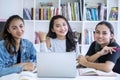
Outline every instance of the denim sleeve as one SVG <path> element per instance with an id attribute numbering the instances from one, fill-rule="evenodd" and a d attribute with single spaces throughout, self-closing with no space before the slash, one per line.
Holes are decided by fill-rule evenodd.
<path id="1" fill-rule="evenodd" d="M 31 61 L 35 63 L 37 62 L 36 59 L 36 52 L 37 52 L 33 44 L 31 42 L 31 47 L 29 49 L 31 56 Z"/>
<path id="2" fill-rule="evenodd" d="M 23 65 L 19 66 L 10 67 L 13 65 L 14 65 L 14 61 L 10 60 L 11 59 L 7 56 L 10 56 L 6 54 L 8 53 L 4 50 L 6 49 L 0 48 L 0 77 L 6 75 L 13 73 L 17 73 L 22 71 L 23 67 Z M 8 61 L 8 62 L 7 63 L 7 61 Z M 10 61 L 10 62 L 9 63 L 9 61 Z"/>
<path id="3" fill-rule="evenodd" d="M 17 66 L 5 68 L 1 68 L 1 63 L 0 65 L 0 77 L 6 75 L 13 73 L 18 73 L 22 71 L 23 70 L 23 66 Z"/>

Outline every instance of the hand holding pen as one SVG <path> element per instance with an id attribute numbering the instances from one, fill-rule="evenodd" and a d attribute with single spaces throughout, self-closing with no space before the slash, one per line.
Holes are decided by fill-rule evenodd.
<path id="1" fill-rule="evenodd" d="M 120 48 L 112 48 L 115 50 L 120 50 Z"/>

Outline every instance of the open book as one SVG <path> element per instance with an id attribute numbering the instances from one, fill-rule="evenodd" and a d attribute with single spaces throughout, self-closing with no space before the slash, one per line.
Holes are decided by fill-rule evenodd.
<path id="1" fill-rule="evenodd" d="M 20 73 L 14 73 L 0 77 L 0 80 L 37 80 L 37 74 L 30 71 L 24 71 Z"/>
<path id="2" fill-rule="evenodd" d="M 22 80 L 38 80 L 36 79 L 37 77 L 35 76 L 37 75 L 32 72 L 28 71 L 24 71 L 19 74 L 19 79 Z"/>
<path id="3" fill-rule="evenodd" d="M 79 75 L 82 76 L 112 76 L 110 77 L 114 76 L 117 76 L 117 73 L 111 72 L 113 71 L 109 72 L 105 72 L 91 68 L 80 68 L 79 70 L 78 68 Z"/>

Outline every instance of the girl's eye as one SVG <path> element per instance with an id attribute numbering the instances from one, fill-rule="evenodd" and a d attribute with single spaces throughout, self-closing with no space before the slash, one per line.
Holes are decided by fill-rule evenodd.
<path id="1" fill-rule="evenodd" d="M 22 24 L 20 27 L 21 28 L 23 28 Z"/>
<path id="2" fill-rule="evenodd" d="M 22 28 L 25 26 L 22 24 L 20 24 L 19 27 Z"/>
<path id="3" fill-rule="evenodd" d="M 66 26 L 65 22 L 63 25 L 64 26 Z"/>
<path id="4" fill-rule="evenodd" d="M 99 33 L 99 31 L 95 31 L 95 33 Z"/>
<path id="5" fill-rule="evenodd" d="M 108 33 L 104 32 L 103 35 L 106 35 Z"/>
<path id="6" fill-rule="evenodd" d="M 14 31 L 16 28 L 17 27 L 13 27 Z"/>
<path id="7" fill-rule="evenodd" d="M 56 27 L 60 27 L 60 25 L 56 25 Z"/>

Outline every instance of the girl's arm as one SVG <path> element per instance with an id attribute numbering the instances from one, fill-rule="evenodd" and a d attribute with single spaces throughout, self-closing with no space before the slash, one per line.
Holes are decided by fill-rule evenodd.
<path id="1" fill-rule="evenodd" d="M 100 52 L 95 53 L 94 55 L 90 56 L 86 56 L 86 59 L 91 62 L 95 62 L 101 55 Z"/>
<path id="2" fill-rule="evenodd" d="M 23 69 L 23 65 L 19 66 L 9 67 L 1 67 L 5 64 L 0 64 L 0 77 L 6 75 L 13 73 L 18 73 L 22 71 Z"/>
<path id="3" fill-rule="evenodd" d="M 40 43 L 40 52 L 54 52 L 52 46 L 51 48 L 50 38 L 48 37 L 47 36 L 46 41 Z"/>
<path id="4" fill-rule="evenodd" d="M 2 67 L 3 64 L 0 64 L 0 68 L 1 66 L 0 71 L 0 77 L 3 76 L 14 73 L 18 73 L 24 70 L 27 71 L 33 71 L 35 68 L 35 64 L 31 62 L 26 62 L 28 63 L 24 63 L 16 64 L 10 67 Z"/>
<path id="5" fill-rule="evenodd" d="M 87 61 L 87 59 L 83 56 L 81 56 L 78 62 L 80 64 L 86 67 L 92 68 L 103 71 L 108 72 L 112 71 L 113 68 L 115 64 L 114 63 L 110 61 L 106 61 L 105 63 L 98 63 Z"/>
<path id="6" fill-rule="evenodd" d="M 86 59 L 91 62 L 93 62 L 100 57 L 107 54 L 112 54 L 112 52 L 117 52 L 113 49 L 116 47 L 110 47 L 106 46 L 100 51 L 99 51 L 93 55 L 91 56 L 86 56 Z"/>

